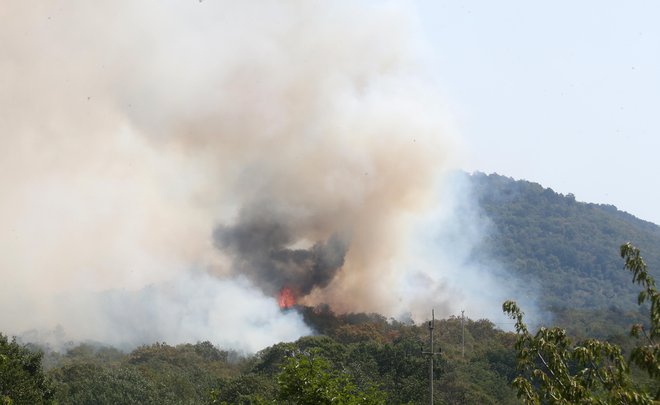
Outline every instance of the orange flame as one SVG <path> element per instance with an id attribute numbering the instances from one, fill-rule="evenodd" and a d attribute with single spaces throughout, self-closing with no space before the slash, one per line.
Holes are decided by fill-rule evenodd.
<path id="1" fill-rule="evenodd" d="M 280 291 L 278 299 L 278 304 L 281 309 L 288 309 L 294 306 L 296 302 L 295 301 L 295 297 L 292 290 L 287 287 L 283 287 Z"/>

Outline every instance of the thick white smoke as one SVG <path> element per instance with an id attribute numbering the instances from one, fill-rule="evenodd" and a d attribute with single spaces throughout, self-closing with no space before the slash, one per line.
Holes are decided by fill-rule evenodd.
<path id="1" fill-rule="evenodd" d="M 279 312 L 273 293 L 296 274 L 323 269 L 323 277 L 309 276 L 297 287 L 304 304 L 327 303 L 339 311 L 374 311 L 394 315 L 436 305 L 449 311 L 451 290 L 408 291 L 413 219 L 434 205 L 440 177 L 452 166 L 455 147 L 443 105 L 428 73 L 414 14 L 408 3 L 339 1 L 89 1 L 31 2 L 8 0 L 0 6 L 0 214 L 0 306 L 0 330 L 11 333 L 62 326 L 68 337 L 131 345 L 156 340 L 176 342 L 207 339 L 249 351 L 310 332 L 294 312 Z M 244 237 L 246 229 L 256 229 L 259 236 Z M 273 240 L 262 236 L 271 231 L 278 232 Z M 426 296 L 430 302 L 415 303 L 418 296 Z"/>

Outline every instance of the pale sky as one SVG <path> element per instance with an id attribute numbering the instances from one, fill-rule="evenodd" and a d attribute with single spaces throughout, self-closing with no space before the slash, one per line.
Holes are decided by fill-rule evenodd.
<path id="1" fill-rule="evenodd" d="M 654 1 L 456 1 L 416 0 L 425 32 L 437 64 L 437 77 L 468 148 L 465 170 L 491 172 L 536 182 L 562 193 L 574 193 L 579 201 L 611 204 L 640 218 L 660 224 L 660 57 L 660 2 Z"/>

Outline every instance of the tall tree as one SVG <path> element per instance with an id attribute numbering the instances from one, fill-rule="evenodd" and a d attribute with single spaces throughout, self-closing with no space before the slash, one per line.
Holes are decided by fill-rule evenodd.
<path id="1" fill-rule="evenodd" d="M 51 384 L 44 374 L 41 366 L 42 353 L 32 351 L 18 344 L 14 339 L 10 340 L 4 335 L 0 333 L 0 404 L 37 404 L 50 403 L 53 396 L 53 392 Z"/>
<path id="2" fill-rule="evenodd" d="M 286 359 L 277 381 L 279 386 L 278 399 L 286 403 L 315 405 L 320 404 L 341 404 L 350 405 L 357 404 L 370 405 L 385 404 L 385 396 L 373 387 L 369 387 L 364 391 L 359 390 L 347 373 L 333 370 L 329 362 L 314 351 L 307 353 L 297 353 Z"/>
<path id="3" fill-rule="evenodd" d="M 651 303 L 649 329 L 640 324 L 632 326 L 631 334 L 645 340 L 632 350 L 629 363 L 625 358 L 619 346 L 595 339 L 587 339 L 574 346 L 562 328 L 542 328 L 532 336 L 523 320 L 523 313 L 514 301 L 508 301 L 503 304 L 503 309 L 516 323 L 517 340 L 516 345 L 518 364 L 520 375 L 513 380 L 513 384 L 524 403 L 529 404 L 549 403 L 554 404 L 652 404 L 660 399 L 660 390 L 651 393 L 634 384 L 630 376 L 630 362 L 647 371 L 651 379 L 660 376 L 660 348 L 658 342 L 660 335 L 660 296 L 638 249 L 628 243 L 621 246 L 620 253 L 625 262 L 624 267 L 633 274 L 633 282 L 642 285 L 637 304 Z"/>

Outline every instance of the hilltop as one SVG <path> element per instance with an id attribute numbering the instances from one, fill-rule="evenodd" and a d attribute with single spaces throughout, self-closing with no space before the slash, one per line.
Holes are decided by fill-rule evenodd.
<path id="1" fill-rule="evenodd" d="M 577 202 L 573 194 L 561 194 L 534 182 L 514 179 L 496 174 L 475 173 L 467 176 L 482 215 L 490 222 L 488 234 L 483 241 L 479 254 L 474 259 L 484 263 L 503 266 L 524 285 L 532 286 L 541 309 L 551 311 L 560 320 L 568 314 L 599 317 L 620 323 L 635 318 L 640 309 L 636 304 L 637 287 L 631 283 L 631 277 L 623 268 L 618 253 L 620 244 L 630 241 L 641 249 L 652 274 L 657 280 L 660 268 L 660 226 L 638 218 L 611 205 Z"/>

